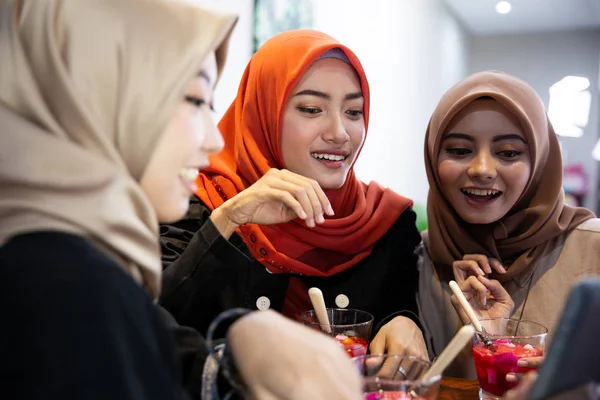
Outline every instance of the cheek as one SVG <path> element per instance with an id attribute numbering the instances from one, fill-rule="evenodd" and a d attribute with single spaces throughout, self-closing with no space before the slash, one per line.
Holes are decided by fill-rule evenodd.
<path id="1" fill-rule="evenodd" d="M 437 170 L 440 183 L 443 187 L 447 187 L 449 185 L 453 184 L 460 173 L 460 167 L 453 162 L 449 160 L 442 160 L 438 165 L 438 170 Z"/>
<path id="2" fill-rule="evenodd" d="M 309 148 L 314 137 L 315 125 L 305 118 L 300 119 L 293 116 L 285 117 L 282 126 L 281 145 L 281 154 L 283 163 L 286 168 L 289 168 L 290 164 L 294 164 L 295 160 L 301 158 L 304 153 L 303 151 Z"/>
<path id="3" fill-rule="evenodd" d="M 530 175 L 531 171 L 530 165 L 524 164 L 515 165 L 510 171 L 510 175 L 506 179 L 507 183 L 512 185 L 515 197 L 520 197 L 524 190 L 529 180 Z"/>
<path id="4" fill-rule="evenodd" d="M 345 129 L 349 137 L 351 142 L 354 149 L 360 149 L 364 143 L 366 135 L 366 131 L 365 127 L 364 122 L 353 122 L 350 126 Z"/>

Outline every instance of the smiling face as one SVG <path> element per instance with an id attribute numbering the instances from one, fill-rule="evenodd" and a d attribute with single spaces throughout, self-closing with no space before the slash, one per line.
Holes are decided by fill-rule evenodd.
<path id="1" fill-rule="evenodd" d="M 442 193 L 460 217 L 467 222 L 474 224 L 488 224 L 497 221 L 506 215 L 521 197 L 531 175 L 531 160 L 527 140 L 520 123 L 515 115 L 493 99 L 479 99 L 472 102 L 459 112 L 451 121 L 443 136 L 438 157 L 438 173 Z"/>
<path id="2" fill-rule="evenodd" d="M 363 114 L 364 101 L 358 76 L 352 66 L 345 62 L 334 58 L 327 58 L 316 61 L 308 68 L 291 93 L 284 110 L 281 141 L 281 148 L 284 166 L 291 171 L 317 181 L 323 189 L 337 189 L 343 185 L 350 170 L 364 141 L 366 130 Z"/>
<path id="3" fill-rule="evenodd" d="M 153 206 L 160 222 L 172 222 L 184 216 L 188 208 L 189 198 L 196 189 L 194 182 L 199 170 L 208 166 L 208 155 L 220 151 L 223 146 L 223 139 L 214 122 L 211 112 L 213 90 L 217 75 L 216 55 L 212 52 L 207 58 L 200 72 L 189 83 L 173 118 L 162 135 L 143 174 L 140 184 Z"/>

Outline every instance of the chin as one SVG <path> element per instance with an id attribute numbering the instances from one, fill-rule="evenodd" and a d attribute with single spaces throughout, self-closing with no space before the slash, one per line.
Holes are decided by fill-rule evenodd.
<path id="1" fill-rule="evenodd" d="M 189 204 L 189 199 L 186 198 L 185 203 L 181 202 L 180 204 L 171 204 L 170 206 L 164 205 L 156 210 L 157 218 L 160 223 L 171 223 L 176 222 L 181 219 L 185 216 L 188 210 Z"/>
<path id="2" fill-rule="evenodd" d="M 345 181 L 332 181 L 328 180 L 324 181 L 318 180 L 318 182 L 321 188 L 325 190 L 332 190 L 339 189 L 344 185 Z"/>

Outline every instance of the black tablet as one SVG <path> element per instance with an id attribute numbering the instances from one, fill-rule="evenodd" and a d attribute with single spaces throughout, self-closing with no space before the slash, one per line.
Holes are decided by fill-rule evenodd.
<path id="1" fill-rule="evenodd" d="M 553 338 L 546 355 L 545 361 L 540 368 L 538 377 L 530 396 L 530 400 L 541 400 L 560 393 L 594 382 L 600 384 L 600 278 L 589 278 L 576 284 L 570 293 Z"/>

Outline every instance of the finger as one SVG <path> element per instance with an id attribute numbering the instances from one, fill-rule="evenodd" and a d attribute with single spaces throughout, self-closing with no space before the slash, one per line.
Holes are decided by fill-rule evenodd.
<path id="1" fill-rule="evenodd" d="M 314 192 L 317 197 L 324 212 L 331 216 L 335 214 L 330 202 L 327 196 L 319 184 L 316 180 L 307 178 L 301 175 L 290 172 L 292 171 L 283 170 L 285 178 L 298 184 L 301 182 L 306 182 L 311 185 Z"/>
<path id="2" fill-rule="evenodd" d="M 269 181 L 268 184 L 270 188 L 285 191 L 291 194 L 301 205 L 303 210 L 306 215 L 306 218 L 300 218 L 306 221 L 307 226 L 311 227 L 315 227 L 315 220 L 316 216 L 313 207 L 310 195 L 304 187 L 288 181 L 281 179 L 281 177 L 276 177 Z"/>
<path id="3" fill-rule="evenodd" d="M 297 217 L 306 221 L 308 217 L 301 204 L 298 200 L 287 191 L 271 188 L 267 189 L 267 195 L 272 199 L 278 200 L 295 213 Z"/>
<path id="4" fill-rule="evenodd" d="M 325 222 L 323 214 L 325 209 L 331 208 L 329 201 L 323 192 L 324 201 L 322 201 L 316 191 L 315 187 L 317 187 L 318 191 L 322 192 L 320 186 L 314 181 L 302 176 L 286 171 L 282 171 L 282 179 L 290 182 L 302 188 L 306 193 L 309 199 L 313 212 L 314 218 L 317 223 L 321 223 Z"/>
<path id="5" fill-rule="evenodd" d="M 537 372 L 530 372 L 523 376 L 519 385 L 512 389 L 506 392 L 506 393 L 502 399 L 505 400 L 519 400 L 526 399 L 534 384 L 537 378 Z"/>
<path id="6" fill-rule="evenodd" d="M 386 345 L 386 341 L 385 337 L 382 337 L 381 333 L 378 333 L 372 341 L 369 347 L 370 353 L 373 355 L 380 355 L 384 354 Z"/>
<path id="7" fill-rule="evenodd" d="M 478 279 L 482 278 L 481 276 L 477 277 L 471 276 L 461 284 L 459 286 L 464 295 L 465 292 L 475 292 L 474 296 L 478 301 L 484 308 L 487 304 L 487 299 L 488 291 L 485 285 L 482 284 Z"/>
<path id="8" fill-rule="evenodd" d="M 492 270 L 488 260 L 488 257 L 484 255 L 478 254 L 467 254 L 463 256 L 463 260 L 472 260 L 478 263 L 478 264 L 483 271 L 487 274 L 491 274 Z"/>
<path id="9" fill-rule="evenodd" d="M 517 365 L 517 366 L 522 367 L 527 367 L 531 368 L 538 367 L 541 365 L 544 360 L 544 359 L 543 355 L 539 357 L 529 357 L 518 360 Z"/>
<path id="10" fill-rule="evenodd" d="M 511 305 L 511 307 L 514 307 L 514 302 L 509 294 L 504 288 L 500 282 L 496 280 L 491 280 L 487 278 L 481 276 L 477 278 L 479 282 L 484 285 L 496 301 L 504 304 Z"/>
<path id="11" fill-rule="evenodd" d="M 506 270 L 500 261 L 494 258 L 488 258 L 488 261 L 492 268 L 493 269 L 497 272 L 501 274 L 507 273 L 506 272 Z"/>
<path id="12" fill-rule="evenodd" d="M 485 276 L 484 272 L 476 261 L 472 260 L 458 260 L 453 262 L 453 267 L 456 278 L 457 273 L 462 277 L 462 282 L 470 275 L 481 276 Z M 456 279 L 455 280 L 460 284 L 460 282 Z"/>

